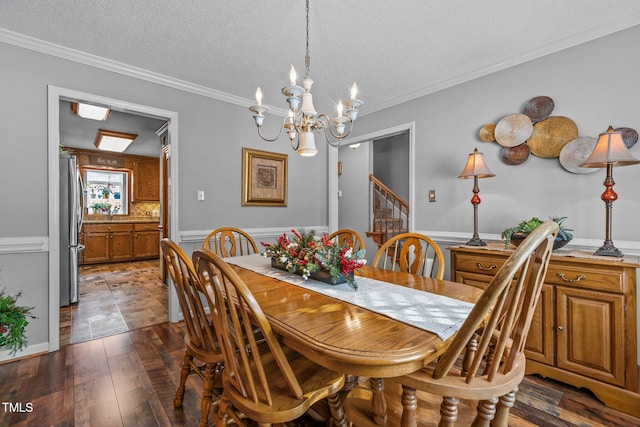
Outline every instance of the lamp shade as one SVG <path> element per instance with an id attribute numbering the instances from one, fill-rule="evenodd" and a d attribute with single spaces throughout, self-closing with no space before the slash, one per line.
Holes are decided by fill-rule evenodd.
<path id="1" fill-rule="evenodd" d="M 623 139 L 622 132 L 612 130 L 611 126 L 609 131 L 600 134 L 598 140 L 594 149 L 590 156 L 579 166 L 586 168 L 602 168 L 608 165 L 621 166 L 636 164 L 640 163 L 640 160 L 635 159 L 628 151 Z"/>
<path id="2" fill-rule="evenodd" d="M 462 178 L 462 179 L 478 177 L 479 178 L 486 178 L 496 176 L 489 169 L 484 162 L 483 157 L 483 153 L 477 151 L 477 147 L 473 153 L 469 154 L 468 160 L 466 164 L 464 169 L 458 178 Z"/>
<path id="3" fill-rule="evenodd" d="M 308 130 L 301 133 L 300 142 L 298 150 L 299 155 L 308 157 L 311 156 L 315 156 L 317 153 L 317 149 L 315 145 L 315 139 L 314 135 L 312 131 Z"/>

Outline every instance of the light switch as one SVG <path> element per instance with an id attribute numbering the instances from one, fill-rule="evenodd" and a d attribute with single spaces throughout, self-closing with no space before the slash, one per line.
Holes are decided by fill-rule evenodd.
<path id="1" fill-rule="evenodd" d="M 429 190 L 428 197 L 429 202 L 436 202 L 436 190 Z"/>
<path id="2" fill-rule="evenodd" d="M 203 190 L 198 190 L 197 193 L 197 200 L 200 201 L 204 201 L 205 199 L 205 191 Z"/>

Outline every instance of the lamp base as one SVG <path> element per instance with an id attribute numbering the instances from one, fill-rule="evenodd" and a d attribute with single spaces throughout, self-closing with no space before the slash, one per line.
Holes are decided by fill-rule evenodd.
<path id="1" fill-rule="evenodd" d="M 466 245 L 473 246 L 486 246 L 487 244 L 478 237 L 474 236 L 473 238 L 466 243 Z"/>
<path id="2" fill-rule="evenodd" d="M 611 243 L 606 243 L 594 252 L 594 255 L 605 256 L 615 257 L 620 258 L 624 257 L 623 253 L 618 249 Z"/>

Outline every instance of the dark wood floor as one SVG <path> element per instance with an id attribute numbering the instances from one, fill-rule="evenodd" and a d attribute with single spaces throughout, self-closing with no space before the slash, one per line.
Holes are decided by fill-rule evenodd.
<path id="1" fill-rule="evenodd" d="M 66 307 L 60 307 L 60 344 L 76 343 L 105 337 L 159 323 L 168 321 L 168 298 L 167 285 L 161 281 L 158 259 L 140 261 L 88 265 L 80 266 L 79 295 L 79 302 Z"/>
<path id="2" fill-rule="evenodd" d="M 198 426 L 200 417 L 199 400 L 201 384 L 196 376 L 189 379 L 183 409 L 174 409 L 173 401 L 183 354 L 183 331 L 180 324 L 171 324 L 166 322 L 112 336 L 65 346 L 58 351 L 0 365 L 0 402 L 10 402 L 21 407 L 24 412 L 0 409 L 0 426 Z M 549 380 L 527 376 L 519 389 L 517 405 L 512 409 L 511 426 L 640 426 L 640 420 L 605 407 L 588 392 Z M 304 426 L 325 426 L 323 422 L 310 417 L 295 425 Z M 399 399 L 389 396 L 391 411 L 399 404 Z M 388 390 L 391 395 L 395 393 L 393 385 L 389 383 Z"/>

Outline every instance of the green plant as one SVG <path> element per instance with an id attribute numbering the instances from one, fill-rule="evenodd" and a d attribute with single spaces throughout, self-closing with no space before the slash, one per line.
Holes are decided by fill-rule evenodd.
<path id="1" fill-rule="evenodd" d="M 322 236 L 320 240 L 316 240 L 314 230 L 308 231 L 291 229 L 294 237 L 290 239 L 285 233 L 279 237 L 277 243 L 273 244 L 261 242 L 266 249 L 265 256 L 271 258 L 284 265 L 288 271 L 294 273 L 300 269 L 302 276 L 306 281 L 310 274 L 322 269 L 330 273 L 334 281 L 342 275 L 346 276 L 347 281 L 352 288 L 357 289 L 357 285 L 349 273 L 363 266 L 366 262 L 364 249 L 355 252 L 351 244 L 347 243 L 341 245 L 328 240 L 326 233 Z"/>
<path id="2" fill-rule="evenodd" d="M 21 294 L 21 292 L 13 296 L 7 295 L 3 289 L 0 293 L 0 347 L 8 347 L 12 355 L 24 348 L 27 344 L 25 329 L 29 323 L 27 318 L 36 318 L 30 314 L 33 307 L 18 306 L 16 303 Z"/>
<path id="3" fill-rule="evenodd" d="M 515 233 L 529 233 L 545 221 L 533 216 L 530 220 L 521 221 L 517 226 L 504 229 L 501 234 L 501 236 L 505 241 L 505 248 L 510 244 L 512 235 Z M 559 224 L 559 228 L 558 237 L 562 240 L 570 240 L 574 237 L 571 232 L 573 229 L 568 228 L 563 224 L 567 217 L 553 216 L 549 219 Z"/>
<path id="4" fill-rule="evenodd" d="M 108 202 L 96 202 L 91 205 L 91 207 L 95 210 L 109 210 L 111 206 Z"/>

